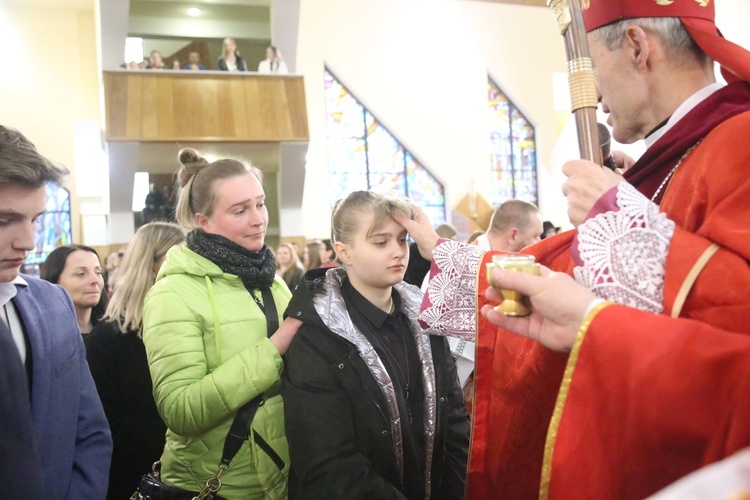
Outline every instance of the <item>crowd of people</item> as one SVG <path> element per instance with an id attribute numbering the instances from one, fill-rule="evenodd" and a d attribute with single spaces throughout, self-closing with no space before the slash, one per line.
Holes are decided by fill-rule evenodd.
<path id="1" fill-rule="evenodd" d="M 177 223 L 153 222 L 141 226 L 122 253 L 111 295 L 105 285 L 103 265 L 94 249 L 76 244 L 55 249 L 41 268 L 41 280 L 18 273 L 34 242 L 35 223 L 45 210 L 46 183 L 61 184 L 68 169 L 47 159 L 16 129 L 0 126 L 0 430 L 0 490 L 7 498 L 127 499 L 154 466 L 161 487 L 189 499 L 209 490 L 225 499 L 268 498 L 480 499 L 501 498 L 643 498 L 700 469 L 750 447 L 750 368 L 750 304 L 743 283 L 750 284 L 746 164 L 750 150 L 735 141 L 750 132 L 750 54 L 722 39 L 713 23 L 713 5 L 695 2 L 665 5 L 621 0 L 593 4 L 583 12 L 601 101 L 619 142 L 647 141 L 647 152 L 621 174 L 580 159 L 564 165 L 568 217 L 577 230 L 558 234 L 555 225 L 543 223 L 537 206 L 513 199 L 498 206 L 485 232 L 464 243 L 443 226 L 439 234 L 419 206 L 366 191 L 352 192 L 332 209 L 330 239 L 309 241 L 302 251 L 291 241 L 272 251 L 266 243 L 268 220 L 261 170 L 244 161 L 229 158 L 210 161 L 190 147 L 179 151 Z M 658 498 L 679 498 L 692 488 L 714 498 L 728 497 L 730 481 L 717 479 L 715 466 L 708 475 L 666 491 Z M 539 275 L 485 268 L 498 254 L 533 255 L 541 265 Z M 494 309 L 504 299 L 500 288 L 524 294 L 531 314 L 508 317 Z M 427 265 L 405 282 L 410 259 L 409 235 Z M 226 69 L 244 65 L 233 44 L 225 45 Z M 721 64 L 728 86 L 714 82 L 713 60 Z M 734 469 L 747 453 L 728 459 Z"/>
<path id="2" fill-rule="evenodd" d="M 183 65 L 178 58 L 166 58 L 173 61 L 169 67 L 159 50 L 152 50 L 147 58 L 140 62 L 131 61 L 125 64 L 125 69 L 140 70 L 144 69 L 149 70 L 187 70 L 200 71 L 210 69 L 201 61 L 208 61 L 208 55 L 203 56 L 200 52 L 192 51 L 188 53 L 188 60 Z M 215 67 L 211 69 L 234 72 L 246 72 L 251 70 L 246 61 L 241 55 L 234 38 L 225 38 L 222 43 L 221 53 L 216 62 Z M 289 71 L 279 49 L 273 45 L 269 45 L 266 50 L 266 58 L 258 62 L 257 72 L 263 74 L 288 74 Z"/>

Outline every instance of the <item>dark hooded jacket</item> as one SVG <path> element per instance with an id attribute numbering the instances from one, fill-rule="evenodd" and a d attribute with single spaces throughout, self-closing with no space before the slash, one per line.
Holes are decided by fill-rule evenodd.
<path id="1" fill-rule="evenodd" d="M 403 282 L 395 286 L 394 302 L 409 324 L 421 365 L 423 402 L 421 411 L 424 433 L 415 440 L 405 412 L 404 402 L 375 347 L 379 342 L 358 310 L 345 301 L 342 289 L 348 280 L 345 268 L 311 270 L 297 289 L 286 314 L 304 321 L 288 351 L 282 389 L 285 408 L 285 425 L 290 449 L 291 467 L 289 482 L 289 497 L 295 499 L 402 499 L 407 498 L 462 499 L 464 495 L 470 425 L 462 392 L 458 384 L 455 364 L 445 337 L 424 334 L 416 321 L 422 295 L 419 289 Z M 424 442 L 424 452 L 418 452 L 425 465 L 416 475 L 409 459 L 409 443 Z"/>

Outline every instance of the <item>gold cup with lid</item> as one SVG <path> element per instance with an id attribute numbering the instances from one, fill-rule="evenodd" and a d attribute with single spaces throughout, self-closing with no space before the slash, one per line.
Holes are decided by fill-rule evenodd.
<path id="1" fill-rule="evenodd" d="M 498 254 L 493 256 L 492 261 L 486 264 L 487 281 L 490 285 L 500 291 L 504 299 L 499 305 L 495 307 L 495 311 L 499 312 L 507 316 L 524 316 L 531 313 L 531 309 L 526 297 L 518 291 L 500 288 L 493 282 L 491 274 L 492 270 L 498 268 L 503 269 L 508 272 L 521 272 L 534 275 L 540 275 L 540 265 L 535 261 L 535 257 L 530 255 L 516 254 Z"/>

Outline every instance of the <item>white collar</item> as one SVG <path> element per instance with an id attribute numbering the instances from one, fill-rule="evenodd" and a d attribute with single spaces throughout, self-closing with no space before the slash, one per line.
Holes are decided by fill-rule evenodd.
<path id="1" fill-rule="evenodd" d="M 719 89 L 723 88 L 723 84 L 716 82 L 703 88 L 692 95 L 681 104 L 675 111 L 664 126 L 659 129 L 645 139 L 646 149 L 650 148 L 654 143 L 683 118 L 689 112 L 695 107 Z"/>
<path id="2" fill-rule="evenodd" d="M 13 281 L 9 282 L 0 283 L 0 306 L 7 304 L 12 298 L 16 296 L 17 292 L 16 285 L 27 286 L 29 285 L 19 274 Z"/>

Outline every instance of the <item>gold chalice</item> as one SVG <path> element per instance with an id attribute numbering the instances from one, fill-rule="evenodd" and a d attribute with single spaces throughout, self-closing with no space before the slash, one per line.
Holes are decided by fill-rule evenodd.
<path id="1" fill-rule="evenodd" d="M 499 305 L 495 307 L 495 311 L 499 312 L 507 316 L 524 316 L 530 314 L 531 310 L 526 297 L 522 294 L 514 290 L 500 288 L 493 282 L 491 274 L 492 270 L 496 268 L 501 268 L 509 272 L 521 272 L 534 275 L 540 275 L 540 267 L 539 263 L 535 262 L 535 257 L 530 255 L 514 254 L 499 254 L 493 256 L 492 262 L 486 264 L 487 280 L 490 285 L 500 291 L 504 299 Z"/>

